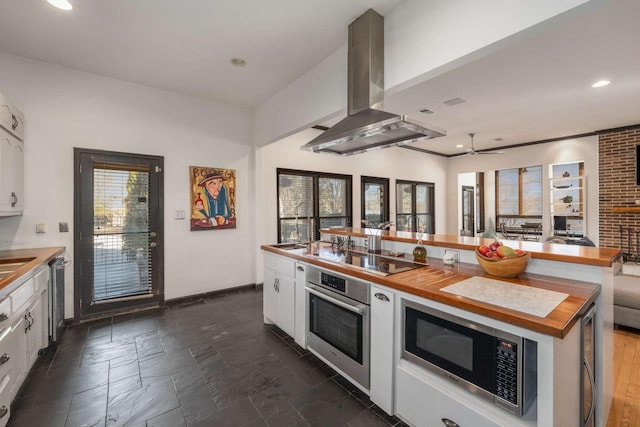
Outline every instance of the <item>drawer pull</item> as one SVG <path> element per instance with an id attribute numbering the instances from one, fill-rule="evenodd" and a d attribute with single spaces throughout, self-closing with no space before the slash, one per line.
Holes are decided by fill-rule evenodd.
<path id="1" fill-rule="evenodd" d="M 5 321 L 8 319 L 8 315 L 5 313 L 0 313 L 0 322 Z"/>
<path id="2" fill-rule="evenodd" d="M 0 365 L 2 365 L 9 361 L 10 359 L 10 357 L 6 354 L 8 353 L 5 353 L 0 356 Z"/>
<path id="3" fill-rule="evenodd" d="M 4 404 L 1 408 L 0 406 L 0 418 L 2 418 L 7 414 L 9 410 L 8 409 Z"/>
<path id="4" fill-rule="evenodd" d="M 11 328 L 10 326 L 5 328 L 0 333 L 0 342 L 4 340 L 12 330 L 12 326 Z"/>
<path id="5" fill-rule="evenodd" d="M 447 418 L 442 418 L 442 420 L 443 424 L 447 427 L 459 427 L 459 425 L 455 422 Z"/>

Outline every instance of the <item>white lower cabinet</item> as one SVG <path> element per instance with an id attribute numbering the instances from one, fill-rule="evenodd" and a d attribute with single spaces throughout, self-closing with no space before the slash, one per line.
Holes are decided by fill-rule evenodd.
<path id="1" fill-rule="evenodd" d="M 263 311 L 264 317 L 281 328 L 284 332 L 293 337 L 295 334 L 295 261 L 276 256 L 265 254 L 265 267 L 263 279 Z"/>
<path id="2" fill-rule="evenodd" d="M 40 350 L 48 344 L 48 333 L 47 322 L 48 318 L 47 289 L 47 282 L 49 278 L 49 271 L 46 265 L 32 277 L 26 280 L 0 302 L 0 427 L 6 426 L 10 415 L 9 411 L 11 402 L 15 397 L 26 376 L 36 360 Z"/>
<path id="3" fill-rule="evenodd" d="M 371 295 L 370 318 L 371 324 L 370 381 L 370 400 L 391 416 L 394 412 L 394 401 L 393 397 L 394 387 L 393 375 L 394 357 L 394 314 L 395 294 L 388 289 L 372 285 L 370 289 Z"/>
<path id="4" fill-rule="evenodd" d="M 307 321 L 306 308 L 306 296 L 305 292 L 306 280 L 306 274 L 307 264 L 296 262 L 295 279 L 295 293 L 294 297 L 295 301 L 295 325 L 294 329 L 295 335 L 294 337 L 297 344 L 306 349 L 306 325 Z"/>

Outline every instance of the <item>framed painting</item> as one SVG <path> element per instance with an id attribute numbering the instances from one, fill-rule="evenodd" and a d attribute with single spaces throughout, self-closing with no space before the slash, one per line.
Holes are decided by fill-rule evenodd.
<path id="1" fill-rule="evenodd" d="M 209 167 L 190 166 L 190 199 L 191 203 L 190 226 L 191 231 L 229 229 L 236 228 L 236 212 L 235 208 L 236 198 L 236 173 L 234 169 L 225 169 Z"/>

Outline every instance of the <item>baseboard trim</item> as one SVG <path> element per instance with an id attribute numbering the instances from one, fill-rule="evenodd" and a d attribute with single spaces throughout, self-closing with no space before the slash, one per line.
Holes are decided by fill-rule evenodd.
<path id="1" fill-rule="evenodd" d="M 168 306 L 180 305 L 201 299 L 210 298 L 237 292 L 249 291 L 251 290 L 255 291 L 261 289 L 262 289 L 262 283 L 258 284 L 254 284 L 242 285 L 237 287 L 229 288 L 222 289 L 198 294 L 194 294 L 182 297 L 174 298 L 165 300 L 165 305 Z"/>

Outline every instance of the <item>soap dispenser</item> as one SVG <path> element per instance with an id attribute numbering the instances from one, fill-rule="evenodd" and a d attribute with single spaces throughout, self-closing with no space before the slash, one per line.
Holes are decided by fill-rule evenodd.
<path id="1" fill-rule="evenodd" d="M 427 253 L 427 249 L 423 246 L 421 234 L 420 236 L 419 234 L 418 239 L 417 245 L 414 249 L 413 252 L 414 262 L 422 263 L 426 263 Z"/>

